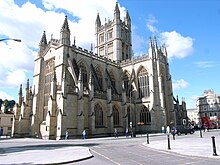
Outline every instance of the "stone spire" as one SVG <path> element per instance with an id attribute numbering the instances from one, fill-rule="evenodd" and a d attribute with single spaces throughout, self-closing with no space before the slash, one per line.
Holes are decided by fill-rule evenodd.
<path id="1" fill-rule="evenodd" d="M 164 55 L 164 56 L 168 56 L 167 55 L 166 45 L 164 43 L 162 46 L 162 51 Z"/>
<path id="2" fill-rule="evenodd" d="M 154 45 L 155 51 L 157 48 L 157 40 L 155 35 L 154 37 Z"/>
<path id="3" fill-rule="evenodd" d="M 117 23 L 121 22 L 120 21 L 120 11 L 118 6 L 118 2 L 116 2 L 116 4 L 114 12 L 114 19 L 116 22 Z"/>
<path id="4" fill-rule="evenodd" d="M 131 27 L 131 19 L 129 15 L 129 14 L 127 9 L 125 19 L 125 24 L 129 27 Z"/>
<path id="5" fill-rule="evenodd" d="M 26 99 L 26 103 L 28 101 L 29 97 L 29 88 L 30 90 L 29 83 L 29 79 L 27 79 L 26 88 L 26 97 L 25 95 Z"/>
<path id="6" fill-rule="evenodd" d="M 45 31 L 44 31 L 41 39 L 39 45 L 39 55 L 41 55 L 45 49 L 47 45 L 47 42 L 46 35 Z"/>
<path id="7" fill-rule="evenodd" d="M 19 97 L 19 105 L 22 105 L 22 99 L 23 101 L 22 96 L 23 98 L 22 93 L 22 84 L 20 84 L 20 87 L 18 95 Z"/>
<path id="8" fill-rule="evenodd" d="M 68 23 L 67 16 L 65 16 L 65 19 L 60 32 L 60 36 L 61 44 L 67 45 L 70 46 L 70 31 Z"/>
<path id="9" fill-rule="evenodd" d="M 97 13 L 96 22 L 95 21 L 96 31 L 97 31 L 100 26 L 101 28 L 101 23 L 99 15 L 99 13 Z"/>
<path id="10" fill-rule="evenodd" d="M 39 45 L 40 46 L 42 46 L 47 45 L 47 41 L 45 31 L 44 31 L 40 42 Z"/>
<path id="11" fill-rule="evenodd" d="M 27 79 L 26 88 L 26 90 L 29 90 L 29 79 Z"/>
<path id="12" fill-rule="evenodd" d="M 151 37 L 149 37 L 148 44 L 148 49 L 150 49 L 151 48 L 152 50 L 152 41 Z"/>
<path id="13" fill-rule="evenodd" d="M 69 31 L 70 32 L 69 26 L 68 23 L 67 16 L 65 16 L 65 18 L 61 31 Z"/>

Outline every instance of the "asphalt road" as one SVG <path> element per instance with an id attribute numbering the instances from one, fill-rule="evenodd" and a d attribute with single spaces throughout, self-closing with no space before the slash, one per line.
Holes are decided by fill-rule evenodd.
<path id="1" fill-rule="evenodd" d="M 149 148 L 142 144 L 146 141 L 146 137 L 130 138 L 124 138 L 120 137 L 118 138 L 96 139 L 89 139 L 85 141 L 80 141 L 86 146 L 88 145 L 91 149 L 91 151 L 94 156 L 93 158 L 75 163 L 73 164 L 88 165 L 100 165 L 98 164 L 107 165 L 161 165 L 183 165 L 187 164 L 194 165 L 199 165 L 203 164 L 210 165 L 220 165 L 220 159 L 207 158 L 187 156 L 167 151 L 160 151 L 153 149 Z M 150 137 L 150 141 L 159 141 L 164 137 L 156 136 L 154 137 Z M 183 136 L 180 138 L 187 138 L 187 136 Z"/>
<path id="2" fill-rule="evenodd" d="M 107 138 L 100 138 L 81 140 L 83 139 L 65 140 L 58 141 L 48 140 L 34 140 L 36 141 L 31 140 L 21 141 L 22 142 L 16 141 L 6 140 L 0 144 L 0 154 L 2 150 L 7 149 L 7 152 L 16 153 L 19 147 L 19 152 L 22 150 L 32 150 L 41 148 L 45 150 L 45 148 L 52 150 L 58 148 L 76 146 L 82 146 L 89 147 L 94 157 L 81 161 L 68 164 L 91 165 L 152 165 L 183 165 L 187 164 L 194 165 L 199 165 L 203 164 L 208 165 L 220 165 L 220 159 L 211 158 L 205 157 L 187 156 L 182 154 L 178 154 L 170 151 L 153 149 L 143 144 L 146 140 L 146 136 L 139 136 L 135 138 L 127 138 L 123 136 L 118 138 L 111 137 Z M 150 143 L 157 142 L 164 140 L 164 136 L 156 136 L 150 135 Z M 178 141 L 182 138 L 189 140 L 191 135 L 185 135 L 178 137 Z M 172 149 L 172 143 L 171 146 Z"/>

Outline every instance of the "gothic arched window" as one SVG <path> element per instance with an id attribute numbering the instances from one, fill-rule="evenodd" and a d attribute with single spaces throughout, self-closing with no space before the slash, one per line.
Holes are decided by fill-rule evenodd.
<path id="1" fill-rule="evenodd" d="M 111 70 L 110 74 L 112 87 L 113 87 L 112 92 L 113 93 L 117 92 L 114 90 L 116 89 L 115 78 L 113 72 Z"/>
<path id="2" fill-rule="evenodd" d="M 151 115 L 148 108 L 144 106 L 143 106 L 140 112 L 140 122 L 143 122 L 145 124 L 150 124 L 151 122 Z"/>
<path id="3" fill-rule="evenodd" d="M 126 95 L 129 96 L 129 76 L 127 72 L 125 72 L 123 76 L 124 86 L 125 91 L 126 89 Z"/>
<path id="4" fill-rule="evenodd" d="M 86 68 L 84 64 L 83 63 L 82 61 L 80 64 L 80 66 L 82 77 L 83 85 L 84 87 L 88 87 L 88 81 Z"/>
<path id="5" fill-rule="evenodd" d="M 44 107 L 43 118 L 45 119 L 47 114 L 48 106 L 48 102 L 51 90 L 51 85 L 52 79 L 54 75 L 54 72 L 55 62 L 54 58 L 51 59 L 45 62 L 45 75 L 44 79 L 45 77 L 44 86 Z"/>
<path id="6" fill-rule="evenodd" d="M 103 86 L 103 85 L 102 81 L 103 83 L 102 74 L 99 68 L 100 67 L 95 67 L 97 68 L 95 69 L 98 80 L 99 86 L 100 84 L 101 91 Z M 98 90 L 99 89 L 97 85 L 94 85 L 94 90 Z"/>
<path id="7" fill-rule="evenodd" d="M 149 78 L 147 70 L 146 70 L 143 66 L 139 72 L 138 77 L 138 86 L 139 98 L 148 97 L 150 96 L 149 82 Z"/>
<path id="8" fill-rule="evenodd" d="M 98 104 L 96 104 L 94 108 L 95 116 L 95 127 L 99 127 L 103 126 L 103 112 L 102 107 Z"/>
<path id="9" fill-rule="evenodd" d="M 114 126 L 119 126 L 119 112 L 116 106 L 113 106 L 113 122 Z"/>

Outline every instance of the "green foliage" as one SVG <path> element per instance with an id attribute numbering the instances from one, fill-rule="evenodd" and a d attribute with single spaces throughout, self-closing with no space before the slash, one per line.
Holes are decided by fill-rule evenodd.
<path id="1" fill-rule="evenodd" d="M 1 98 L 0 101 L 0 106 L 2 106 L 2 103 L 5 107 L 5 111 L 3 112 L 7 112 L 12 109 L 13 109 L 13 108 L 16 103 L 14 100 L 9 100 L 5 99 L 4 102 Z"/>

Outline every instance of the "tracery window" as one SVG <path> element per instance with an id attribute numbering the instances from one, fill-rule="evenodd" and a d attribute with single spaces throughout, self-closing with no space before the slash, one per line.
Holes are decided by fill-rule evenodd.
<path id="1" fill-rule="evenodd" d="M 105 33 L 101 34 L 99 39 L 99 43 L 103 43 L 104 41 L 104 34 Z"/>
<path id="2" fill-rule="evenodd" d="M 44 85 L 44 108 L 43 117 L 45 120 L 48 108 L 47 105 L 48 107 L 48 102 L 51 90 L 51 84 L 53 77 L 54 73 L 54 69 L 55 63 L 54 58 L 51 59 L 45 62 L 45 77 L 44 82 L 45 80 Z"/>
<path id="3" fill-rule="evenodd" d="M 129 90 L 128 92 L 129 86 L 129 77 L 127 73 L 124 73 L 123 79 L 124 81 L 124 88 L 126 91 L 126 95 L 129 96 Z"/>
<path id="4" fill-rule="evenodd" d="M 96 104 L 94 108 L 95 116 L 95 127 L 99 127 L 103 126 L 103 112 L 102 107 L 98 104 Z"/>
<path id="5" fill-rule="evenodd" d="M 99 85 L 100 85 L 102 91 L 103 83 L 102 74 L 99 68 L 100 67 L 96 67 L 96 69 L 95 69 L 98 80 Z M 94 88 L 94 90 L 98 90 L 99 89 L 97 85 L 95 83 Z"/>
<path id="6" fill-rule="evenodd" d="M 148 108 L 144 106 L 142 106 L 142 108 L 140 112 L 140 122 L 143 122 L 145 124 L 150 124 L 151 122 L 151 115 Z"/>
<path id="7" fill-rule="evenodd" d="M 119 112 L 116 106 L 114 104 L 113 109 L 113 122 L 114 126 L 119 126 Z"/>
<path id="8" fill-rule="evenodd" d="M 104 47 L 100 47 L 99 50 L 99 54 L 100 56 L 104 56 Z"/>
<path id="9" fill-rule="evenodd" d="M 138 77 L 138 86 L 139 98 L 148 97 L 150 96 L 149 81 L 149 77 L 147 71 L 143 66 L 139 72 Z"/>
<path id="10" fill-rule="evenodd" d="M 111 44 L 108 44 L 108 49 L 107 50 L 108 54 L 108 58 L 111 58 L 113 53 L 113 43 L 109 43 Z"/>
<path id="11" fill-rule="evenodd" d="M 111 80 L 113 80 L 111 82 L 113 90 L 112 88 L 112 94 L 116 93 L 115 92 L 114 88 L 115 90 L 116 88 L 115 84 L 115 80 L 112 70 L 110 73 Z"/>
<path id="12" fill-rule="evenodd" d="M 84 64 L 83 65 L 83 61 L 80 65 L 81 72 L 82 76 L 83 85 L 84 87 L 88 87 L 88 81 L 86 68 Z"/>

